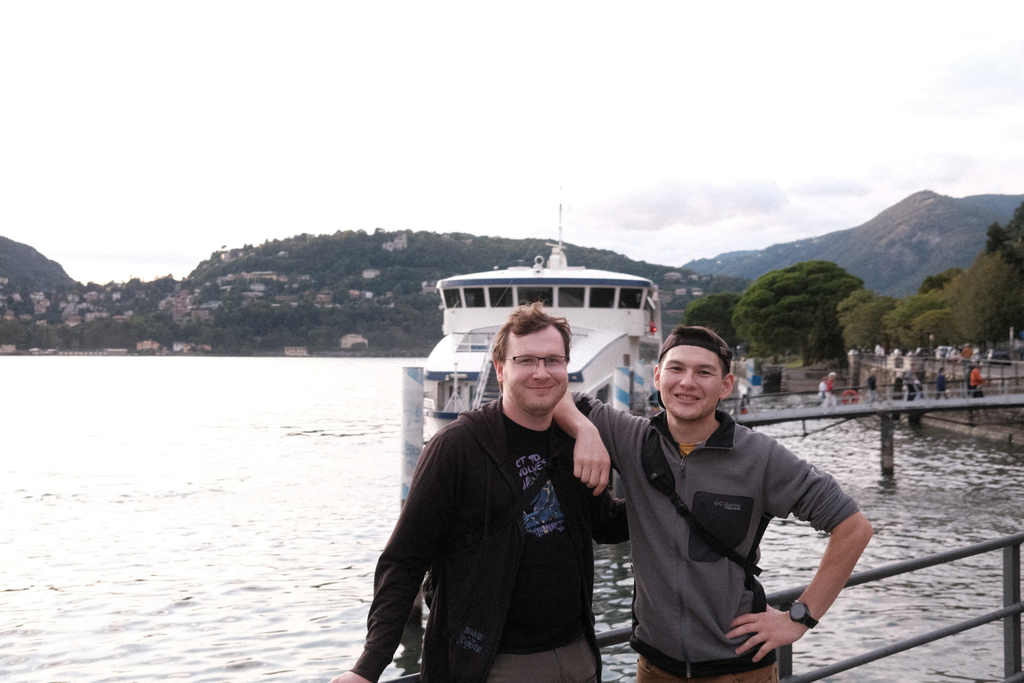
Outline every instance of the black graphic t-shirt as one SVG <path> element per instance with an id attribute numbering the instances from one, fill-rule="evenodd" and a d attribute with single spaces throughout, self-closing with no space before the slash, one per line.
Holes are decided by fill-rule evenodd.
<path id="1" fill-rule="evenodd" d="M 583 633 L 581 593 L 582 587 L 577 558 L 558 497 L 549 480 L 525 510 L 523 517 L 526 538 L 499 648 L 501 652 L 522 654 L 545 651 L 568 644 Z M 549 442 L 551 431 L 536 432 L 521 426 L 505 417 L 509 453 L 514 459 L 523 491 L 529 487 L 539 474 L 547 479 L 550 473 L 544 468 L 550 455 Z"/>

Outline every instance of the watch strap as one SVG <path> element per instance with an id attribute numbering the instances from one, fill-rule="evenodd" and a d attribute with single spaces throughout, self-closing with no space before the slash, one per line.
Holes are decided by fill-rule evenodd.
<path id="1" fill-rule="evenodd" d="M 803 603 L 799 601 L 795 601 L 793 605 L 799 605 L 803 607 L 804 616 L 798 619 L 794 615 L 791 606 L 789 613 L 791 620 L 804 625 L 810 629 L 815 627 L 819 622 L 811 616 L 809 608 Z"/>

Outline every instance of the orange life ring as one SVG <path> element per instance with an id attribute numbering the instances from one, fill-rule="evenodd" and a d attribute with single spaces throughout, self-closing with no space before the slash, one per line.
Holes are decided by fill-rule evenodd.
<path id="1" fill-rule="evenodd" d="M 859 402 L 859 394 L 856 390 L 848 389 L 843 392 L 841 396 L 841 400 L 843 404 L 855 404 Z"/>

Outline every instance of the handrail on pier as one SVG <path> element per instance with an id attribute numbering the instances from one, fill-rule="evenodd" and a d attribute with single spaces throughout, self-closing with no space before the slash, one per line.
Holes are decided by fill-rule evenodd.
<path id="1" fill-rule="evenodd" d="M 1020 548 L 1024 541 L 1024 532 L 957 549 L 855 573 L 846 584 L 848 588 L 1002 549 L 1003 553 L 1003 608 L 926 633 L 918 635 L 807 673 L 796 675 L 792 673 L 792 645 L 777 649 L 781 678 L 788 683 L 809 683 L 991 622 L 1002 619 L 1004 635 L 1004 683 L 1023 683 L 1021 615 L 1024 611 L 1024 603 L 1021 599 L 1021 573 Z M 629 626 L 597 633 L 597 643 L 601 648 L 628 642 L 632 630 Z M 806 585 L 768 594 L 768 604 L 778 607 L 788 606 L 803 593 Z M 392 683 L 417 683 L 418 674 L 392 679 Z"/>
<path id="2" fill-rule="evenodd" d="M 877 649 L 802 675 L 792 675 L 792 645 L 779 648 L 780 676 L 789 683 L 809 683 L 934 641 L 958 633 L 1001 619 L 1004 626 L 1004 683 L 1011 681 L 1024 681 L 1022 662 L 1021 615 L 1024 611 L 1024 604 L 1021 600 L 1021 579 L 1020 548 L 1024 540 L 1024 532 L 966 547 L 853 574 L 845 587 L 856 586 L 998 550 L 1003 549 L 1003 608 L 998 610 Z M 768 603 L 774 605 L 786 605 L 798 598 L 806 586 L 769 594 Z"/>

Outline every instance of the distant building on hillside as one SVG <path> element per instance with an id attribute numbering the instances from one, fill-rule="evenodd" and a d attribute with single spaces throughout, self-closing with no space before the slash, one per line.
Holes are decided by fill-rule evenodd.
<path id="1" fill-rule="evenodd" d="M 368 347 L 368 340 L 360 334 L 347 334 L 340 338 L 340 344 L 342 349 L 351 349 L 356 347 L 360 347 L 364 348 Z"/>
<path id="2" fill-rule="evenodd" d="M 284 355 L 291 357 L 301 357 L 308 356 L 308 352 L 306 347 L 284 347 Z"/>

